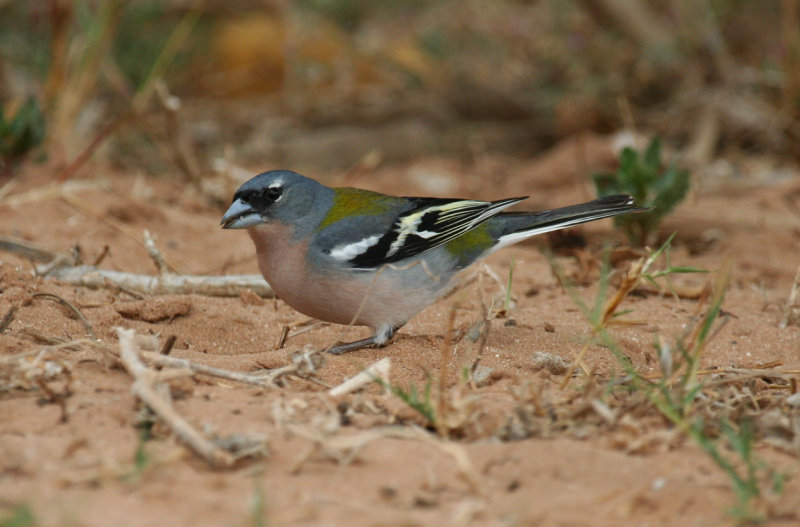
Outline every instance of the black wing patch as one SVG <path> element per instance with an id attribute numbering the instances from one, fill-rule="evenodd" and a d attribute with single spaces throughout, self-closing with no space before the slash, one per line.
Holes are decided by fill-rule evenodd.
<path id="1" fill-rule="evenodd" d="M 448 242 L 478 226 L 504 209 L 527 198 L 512 198 L 494 202 L 430 198 L 409 198 L 415 206 L 399 216 L 388 231 L 364 251 L 347 260 L 354 268 L 371 269 L 408 258 Z"/>

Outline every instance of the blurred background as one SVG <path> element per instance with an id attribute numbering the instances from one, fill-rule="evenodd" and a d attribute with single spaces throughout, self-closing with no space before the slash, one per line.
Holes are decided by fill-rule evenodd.
<path id="1" fill-rule="evenodd" d="M 0 88 L 3 182 L 27 166 L 44 167 L 61 182 L 80 173 L 89 163 L 194 181 L 233 165 L 252 171 L 281 167 L 304 171 L 336 171 L 440 155 L 466 160 L 489 154 L 520 158 L 533 157 L 568 138 L 625 131 L 629 137 L 663 137 L 672 158 L 698 172 L 734 177 L 761 172 L 764 178 L 785 178 L 800 156 L 800 4 L 795 0 L 398 0 L 387 2 L 364 0 L 163 0 L 0 0 Z"/>

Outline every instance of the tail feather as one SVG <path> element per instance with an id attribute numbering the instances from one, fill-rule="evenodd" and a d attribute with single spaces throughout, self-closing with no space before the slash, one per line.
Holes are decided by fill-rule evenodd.
<path id="1" fill-rule="evenodd" d="M 586 203 L 532 213 L 504 213 L 500 215 L 505 221 L 507 228 L 507 233 L 500 236 L 498 242 L 493 249 L 498 249 L 518 242 L 532 236 L 565 228 L 609 217 L 647 210 L 647 208 L 635 205 L 632 197 L 627 195 L 610 195 Z"/>

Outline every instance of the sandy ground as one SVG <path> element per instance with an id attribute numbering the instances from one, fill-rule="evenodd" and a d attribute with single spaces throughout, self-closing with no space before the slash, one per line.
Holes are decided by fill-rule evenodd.
<path id="1" fill-rule="evenodd" d="M 512 306 L 507 313 L 492 317 L 481 362 L 490 376 L 477 387 L 459 383 L 461 368 L 472 363 L 479 345 L 468 338 L 482 319 L 482 305 L 502 305 L 506 290 L 486 274 L 412 319 L 389 347 L 326 358 L 313 380 L 289 378 L 282 387 L 257 388 L 209 377 L 184 377 L 171 382 L 175 409 L 207 435 L 266 438 L 268 452 L 227 469 L 213 469 L 180 444 L 163 424 L 154 425 L 151 440 L 139 444 L 141 408 L 131 393 L 131 378 L 113 356 L 84 343 L 52 354 L 54 363 L 71 372 L 63 409 L 34 382 L 0 390 L 0 520 L 26 506 L 40 525 L 385 525 L 690 526 L 735 524 L 728 511 L 736 502 L 729 477 L 693 442 L 640 401 L 604 391 L 621 366 L 606 348 L 591 345 L 583 360 L 591 377 L 579 370 L 564 384 L 564 370 L 542 368 L 541 352 L 572 362 L 590 334 L 590 325 L 553 274 L 539 247 L 555 243 L 560 266 L 579 281 L 578 293 L 591 302 L 597 288 L 597 263 L 604 242 L 625 245 L 607 220 L 574 230 L 588 246 L 576 253 L 545 237 L 494 254 L 486 263 L 503 283 L 514 260 Z M 366 329 L 319 325 L 289 338 L 283 349 L 273 350 L 284 328 L 307 320 L 280 301 L 247 294 L 232 298 L 189 296 L 140 297 L 129 291 L 73 287 L 35 276 L 28 258 L 0 252 L 0 318 L 16 305 L 15 317 L 0 336 L 0 367 L 10 371 L 11 356 L 89 337 L 86 327 L 69 308 L 39 293 L 52 293 L 76 305 L 107 349 L 117 349 L 116 327 L 134 328 L 139 334 L 177 337 L 171 355 L 244 373 L 287 365 L 295 351 L 367 336 Z M 84 262 L 93 262 L 109 247 L 100 268 L 152 274 L 156 269 L 140 242 L 141 231 L 149 228 L 168 261 L 183 274 L 257 273 L 253 249 L 245 232 L 219 229 L 222 208 L 171 177 L 155 179 L 96 169 L 67 186 L 44 192 L 47 174 L 33 166 L 16 179 L 0 203 L 0 233 L 63 254 L 78 246 Z M 800 217 L 794 204 L 799 174 L 787 180 L 753 184 L 754 177 L 702 184 L 662 227 L 663 235 L 677 230 L 672 264 L 707 268 L 712 274 L 678 277 L 675 282 L 694 289 L 712 281 L 727 258 L 733 261 L 731 283 L 723 308 L 728 321 L 705 348 L 701 369 L 743 368 L 797 371 L 800 361 L 800 327 L 778 328 L 800 258 Z M 475 165 L 437 158 L 348 178 L 309 173 L 329 183 L 344 183 L 393 193 L 494 198 L 531 194 L 525 208 L 538 209 L 591 199 L 584 175 L 589 168 L 566 148 L 526 162 L 490 158 Z M 777 415 L 790 425 L 757 427 L 756 456 L 785 476 L 783 493 L 773 495 L 765 483 L 757 508 L 769 516 L 771 525 L 797 525 L 800 520 L 798 409 L 785 402 L 796 386 L 755 375 L 733 386 L 748 394 L 737 415 Z M 658 335 L 672 342 L 707 304 L 694 299 L 644 293 L 631 295 L 622 306 L 638 324 L 611 329 L 625 354 L 643 375 L 660 373 L 653 346 Z M 444 375 L 453 439 L 439 441 L 418 413 L 374 384 L 358 393 L 332 398 L 325 390 L 385 356 L 392 360 L 391 384 L 422 390 L 429 375 L 435 387 Z M 46 383 L 57 399 L 67 389 L 64 371 Z M 139 446 L 146 452 L 147 464 L 134 461 Z M 458 345 L 447 342 L 451 318 Z M 587 159 L 603 165 L 608 156 L 590 154 Z"/>

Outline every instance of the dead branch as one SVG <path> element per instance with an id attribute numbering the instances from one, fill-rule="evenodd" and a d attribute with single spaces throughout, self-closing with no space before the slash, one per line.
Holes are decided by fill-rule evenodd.
<path id="1" fill-rule="evenodd" d="M 69 284 L 93 288 L 112 287 L 116 289 L 131 290 L 150 295 L 179 294 L 194 294 L 232 297 L 239 296 L 243 290 L 250 290 L 263 297 L 275 297 L 272 288 L 258 275 L 211 276 L 174 274 L 168 271 L 172 266 L 168 264 L 148 231 L 144 231 L 143 243 L 159 272 L 159 276 L 144 275 L 117 271 L 103 270 L 91 265 L 72 265 L 73 259 L 67 256 L 52 253 L 22 241 L 5 238 L 0 238 L 0 250 L 7 250 L 36 260 L 50 262 L 36 267 L 38 274 Z"/>
<path id="2" fill-rule="evenodd" d="M 145 229 L 143 235 L 143 243 L 150 257 L 154 262 L 160 275 L 163 276 L 168 274 L 172 271 L 166 261 L 163 255 L 156 245 L 154 239 L 150 233 L 149 230 Z"/>
<path id="3" fill-rule="evenodd" d="M 268 370 L 263 373 L 255 374 L 238 372 L 216 368 L 193 362 L 188 359 L 173 357 L 158 352 L 146 351 L 140 351 L 139 356 L 156 366 L 179 369 L 181 373 L 177 376 L 192 375 L 197 374 L 220 378 L 245 384 L 267 388 L 281 386 L 285 378 L 294 377 L 315 381 L 314 375 L 324 362 L 325 355 L 321 350 L 310 348 L 295 352 L 291 356 L 291 363 L 283 367 Z"/>
<path id="4" fill-rule="evenodd" d="M 159 372 L 147 368 L 141 360 L 134 340 L 135 334 L 133 330 L 118 328 L 117 332 L 119 340 L 120 354 L 120 359 L 126 369 L 134 379 L 131 389 L 133 394 L 152 410 L 155 414 L 169 426 L 180 440 L 211 465 L 217 467 L 231 467 L 236 460 L 235 456 L 224 450 L 204 436 L 179 414 L 173 408 L 170 401 L 160 395 L 159 384 Z"/>
<path id="5" fill-rule="evenodd" d="M 200 374 L 224 379 L 251 385 L 263 387 L 270 387 L 274 385 L 271 379 L 270 375 L 259 375 L 237 372 L 216 368 L 193 362 L 187 359 L 173 357 L 154 352 L 141 351 L 140 356 L 156 366 L 174 368 L 189 372 L 192 374 Z"/>
<path id="6" fill-rule="evenodd" d="M 296 377 L 312 381 L 325 387 L 330 388 L 316 378 L 316 372 L 324 365 L 327 355 L 323 350 L 307 346 L 302 350 L 295 351 L 291 355 L 291 363 L 285 366 L 271 370 L 263 378 L 272 385 L 282 386 L 283 379 L 290 377 Z"/>
<path id="7" fill-rule="evenodd" d="M 175 274 L 168 271 L 174 266 L 168 264 L 158 248 L 149 232 L 145 231 L 143 244 L 154 261 L 160 276 L 144 275 L 117 271 L 103 270 L 91 265 L 75 265 L 74 258 L 50 252 L 24 241 L 0 236 L 0 251 L 9 251 L 37 261 L 49 262 L 36 266 L 36 271 L 39 275 L 57 280 L 66 284 L 94 288 L 110 288 L 135 291 L 147 295 L 186 294 L 196 294 L 210 296 L 237 297 L 245 290 L 250 290 L 262 297 L 271 298 L 275 296 L 273 290 L 260 275 L 211 276 Z"/>
<path id="8" fill-rule="evenodd" d="M 98 269 L 94 266 L 82 265 L 56 268 L 46 272 L 45 276 L 67 284 L 95 288 L 114 288 L 131 290 L 147 295 L 188 294 L 196 294 L 210 296 L 235 297 L 240 295 L 244 289 L 248 289 L 263 297 L 274 297 L 274 292 L 261 275 L 206 276 L 196 275 L 167 274 L 159 276 L 146 275 L 124 272 Z"/>

